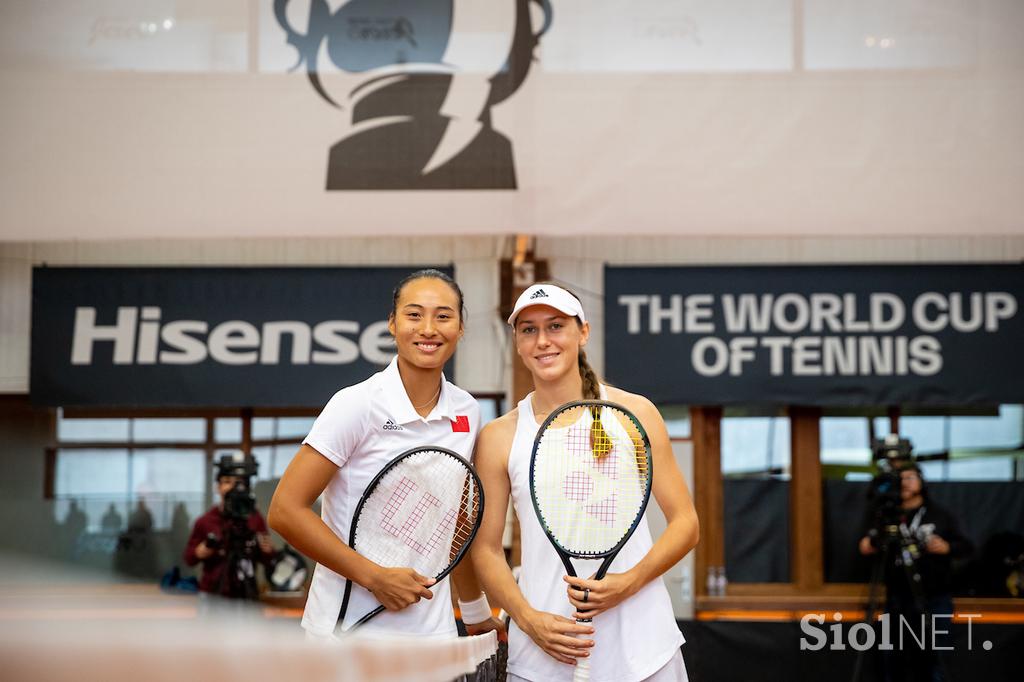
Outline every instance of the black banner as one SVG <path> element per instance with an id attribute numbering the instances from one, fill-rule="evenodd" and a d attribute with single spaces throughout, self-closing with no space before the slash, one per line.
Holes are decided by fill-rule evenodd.
<path id="1" fill-rule="evenodd" d="M 386 326 L 394 284 L 416 268 L 34 268 L 30 396 L 35 404 L 55 406 L 189 407 L 210 406 L 318 407 L 341 387 L 363 380 L 391 361 L 395 347 Z"/>
<path id="2" fill-rule="evenodd" d="M 1024 298 L 1024 267 L 1017 265 L 898 265 L 699 267 L 605 267 L 605 367 L 609 381 L 659 402 L 697 405 L 776 404 L 851 406 L 886 405 L 986 405 L 1024 401 L 1024 322 L 1019 305 Z"/>

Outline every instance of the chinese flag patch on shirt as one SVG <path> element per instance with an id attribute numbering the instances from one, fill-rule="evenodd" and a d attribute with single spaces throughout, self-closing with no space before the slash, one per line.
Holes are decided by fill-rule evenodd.
<path id="1" fill-rule="evenodd" d="M 459 415 L 453 420 L 451 420 L 452 432 L 464 432 L 468 433 L 470 431 L 470 427 L 468 419 L 468 416 L 463 415 Z"/>

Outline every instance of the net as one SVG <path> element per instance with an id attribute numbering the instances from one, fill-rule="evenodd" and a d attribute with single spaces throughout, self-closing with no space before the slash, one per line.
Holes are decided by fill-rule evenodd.
<path id="1" fill-rule="evenodd" d="M 173 623 L 151 621 L 106 621 L 101 613 L 97 619 L 0 623 L 0 657 L 4 662 L 4 679 L 34 682 L 71 679 L 80 682 L 185 682 L 191 680 L 245 680 L 249 682 L 279 682 L 286 679 L 308 682 L 448 682 L 452 681 L 495 682 L 503 675 L 497 664 L 497 639 L 493 632 L 471 637 L 429 638 L 354 634 L 322 641 L 305 640 L 297 623 L 290 621 L 285 628 L 272 626 L 255 610 L 248 619 L 226 624 L 192 619 Z"/>

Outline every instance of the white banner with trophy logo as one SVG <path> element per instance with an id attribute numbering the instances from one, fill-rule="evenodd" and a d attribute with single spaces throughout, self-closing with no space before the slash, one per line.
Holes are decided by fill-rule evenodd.
<path id="1" fill-rule="evenodd" d="M 185 3 L 157 0 L 44 3 L 16 0 L 0 6 L 0 84 L 4 94 L 0 240 L 181 237 L 509 233 L 572 234 L 1020 234 L 1023 213 L 1024 57 L 1018 34 L 1024 10 L 1017 0 L 949 0 L 939 3 L 755 0 L 280 0 Z"/>

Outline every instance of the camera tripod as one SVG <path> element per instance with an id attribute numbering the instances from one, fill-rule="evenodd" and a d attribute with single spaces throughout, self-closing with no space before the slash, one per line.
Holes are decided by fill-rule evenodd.
<path id="1" fill-rule="evenodd" d="M 864 622 L 873 628 L 879 606 L 879 594 L 881 585 L 885 579 L 888 567 L 896 565 L 900 567 L 909 587 L 912 600 L 912 612 L 916 615 L 923 615 L 926 622 L 934 628 L 933 614 L 929 608 L 917 562 L 921 554 L 917 539 L 906 524 L 890 518 L 882 524 L 876 538 L 880 545 L 872 570 Z M 851 682 L 860 682 L 865 651 L 861 649 L 857 655 L 853 671 Z M 933 652 L 944 680 L 951 681 L 943 659 L 937 653 Z M 906 611 L 906 604 L 902 603 L 898 608 L 891 608 L 889 612 L 902 616 Z M 890 592 L 887 596 L 892 606 L 894 597 Z M 887 592 L 893 587 L 887 583 Z"/>
<path id="2" fill-rule="evenodd" d="M 224 530 L 225 569 L 221 574 L 217 590 L 220 595 L 252 601 L 258 600 L 258 588 L 255 575 L 256 538 L 244 519 L 232 519 L 230 524 Z M 225 593 L 225 585 L 229 589 Z"/>

